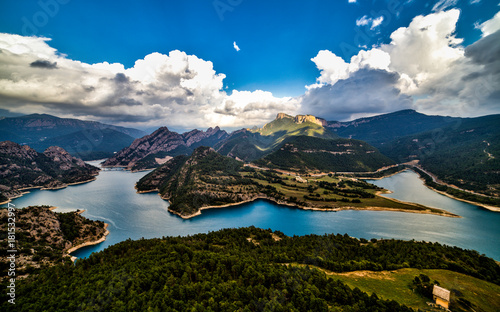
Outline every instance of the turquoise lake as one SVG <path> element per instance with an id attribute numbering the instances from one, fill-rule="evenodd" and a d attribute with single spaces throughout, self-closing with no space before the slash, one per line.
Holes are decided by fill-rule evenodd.
<path id="1" fill-rule="evenodd" d="M 130 238 L 134 239 L 168 236 L 181 236 L 218 230 L 224 228 L 230 228 L 252 226 L 281 231 L 289 236 L 296 235 L 335 233 L 347 233 L 351 236 L 359 238 L 391 238 L 409 240 L 430 241 L 474 250 L 500 261 L 500 213 L 449 198 L 428 189 L 413 171 L 406 171 L 390 177 L 370 182 L 394 192 L 385 196 L 443 209 L 462 216 L 462 218 L 452 218 L 430 215 L 399 212 L 373 211 L 351 211 L 329 212 L 303 210 L 282 206 L 263 200 L 228 208 L 204 210 L 200 216 L 185 220 L 168 212 L 168 202 L 163 200 L 155 193 L 137 194 L 133 185 L 148 172 L 133 173 L 121 170 L 102 170 L 96 181 L 53 191 L 33 190 L 28 194 L 11 202 L 19 208 L 34 205 L 49 205 L 58 207 L 55 211 L 62 212 L 84 209 L 83 216 L 108 223 L 110 232 L 105 242 L 78 250 L 73 255 L 86 258 L 90 253 L 102 250 L 108 246 Z"/>

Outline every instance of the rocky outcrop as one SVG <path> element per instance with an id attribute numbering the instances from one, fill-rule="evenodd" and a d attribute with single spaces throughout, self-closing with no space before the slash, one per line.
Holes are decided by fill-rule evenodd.
<path id="1" fill-rule="evenodd" d="M 27 188 L 39 187 L 44 188 L 59 188 L 64 187 L 71 183 L 77 183 L 92 180 L 98 173 L 99 169 L 85 163 L 81 160 L 73 157 L 63 149 L 59 147 L 50 147 L 43 153 L 38 153 L 33 149 L 26 145 L 22 146 L 16 143 L 8 141 L 0 142 L 0 182 L 1 200 L 4 201 L 21 195 L 21 190 Z"/>
<path id="2" fill-rule="evenodd" d="M 278 113 L 275 119 L 275 120 L 286 119 L 293 119 L 294 123 L 301 124 L 305 122 L 310 122 L 321 126 L 325 126 L 329 123 L 327 121 L 321 118 L 316 117 L 312 115 L 296 115 L 295 117 L 284 113 Z"/>
<path id="3" fill-rule="evenodd" d="M 315 117 L 316 116 L 308 115 L 299 115 L 295 116 L 294 120 L 297 124 L 301 124 L 305 122 L 309 122 L 317 124 L 321 126 L 323 126 L 322 122 Z"/>
<path id="4" fill-rule="evenodd" d="M 128 169 L 137 170 L 154 168 L 161 164 L 155 159 L 163 159 L 167 156 L 187 155 L 191 153 L 195 147 L 203 146 L 212 146 L 224 139 L 228 136 L 227 132 L 218 127 L 206 129 L 207 131 L 194 130 L 181 134 L 171 131 L 166 127 L 162 127 L 151 134 L 135 140 L 129 147 L 124 149 L 117 153 L 114 157 L 110 158 L 103 163 L 103 166 L 110 167 L 125 167 Z"/>
<path id="5" fill-rule="evenodd" d="M 276 120 L 287 118 L 288 118 L 292 119 L 293 117 L 293 116 L 283 113 L 278 113 L 275 119 Z"/>

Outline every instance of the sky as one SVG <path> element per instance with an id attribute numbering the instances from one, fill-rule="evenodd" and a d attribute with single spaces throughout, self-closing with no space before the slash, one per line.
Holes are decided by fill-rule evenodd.
<path id="1" fill-rule="evenodd" d="M 500 2 L 496 0 L 342 0 L 300 1 L 220 0 L 148 1 L 41 0 L 37 1 L 0 1 L 0 115 L 43 113 L 146 129 L 164 126 L 179 129 L 207 128 L 217 125 L 227 129 L 260 126 L 274 118 L 279 111 L 291 114 L 311 114 L 329 120 L 346 120 L 411 108 L 423 113 L 467 117 L 500 113 Z"/>

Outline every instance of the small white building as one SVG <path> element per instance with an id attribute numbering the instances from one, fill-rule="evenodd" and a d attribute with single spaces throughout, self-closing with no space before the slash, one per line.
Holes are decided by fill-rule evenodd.
<path id="1" fill-rule="evenodd" d="M 450 291 L 446 289 L 436 285 L 434 285 L 433 290 L 433 298 L 436 304 L 441 306 L 447 309 L 449 308 L 450 298 Z"/>

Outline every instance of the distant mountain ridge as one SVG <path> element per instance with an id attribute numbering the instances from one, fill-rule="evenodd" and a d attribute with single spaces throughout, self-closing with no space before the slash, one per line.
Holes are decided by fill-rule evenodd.
<path id="1" fill-rule="evenodd" d="M 93 130 L 112 129 L 130 136 L 136 138 L 144 136 L 146 133 L 138 129 L 116 126 L 93 121 L 86 121 L 78 119 L 66 118 L 62 118 L 46 114 L 31 114 L 18 117 L 13 117 L 5 118 L 0 120 L 0 130 L 7 132 L 14 130 L 16 135 L 31 141 L 23 143 L 29 143 L 37 138 L 50 137 L 54 137 L 67 134 L 78 131 L 85 130 Z"/>
<path id="2" fill-rule="evenodd" d="M 61 146 L 74 156 L 88 160 L 109 157 L 115 152 L 131 144 L 134 139 L 146 135 L 146 133 L 140 130 L 111 125 L 93 121 L 85 121 L 77 119 L 63 118 L 45 114 L 33 114 L 16 117 L 4 118 L 0 120 L 0 141 L 4 141 L 8 140 L 21 144 L 26 144 L 38 151 L 42 152 L 47 148 L 54 145 Z"/>
<path id="3" fill-rule="evenodd" d="M 78 183 L 88 181 L 94 179 L 99 172 L 99 168 L 86 164 L 81 160 L 73 157 L 62 148 L 54 146 L 47 149 L 42 153 L 38 152 L 26 145 L 22 146 L 16 143 L 8 141 L 0 142 L 0 200 L 3 201 L 21 195 L 21 190 L 25 188 L 41 187 L 46 188 L 61 188 L 66 186 L 71 183 Z"/>
<path id="4" fill-rule="evenodd" d="M 104 128 L 106 129 L 92 130 L 83 130 L 55 137 L 49 138 L 37 143 L 32 143 L 31 147 L 38 151 L 42 151 L 51 146 L 57 146 L 61 147 L 67 151 L 73 156 L 86 160 L 92 160 L 108 158 L 113 156 L 118 151 L 131 144 L 134 140 L 134 138 L 126 134 L 110 128 Z"/>
<path id="5" fill-rule="evenodd" d="M 470 118 L 439 116 L 429 116 L 410 109 L 386 114 L 362 118 L 346 122 L 330 121 L 311 115 L 292 116 L 285 113 L 278 113 L 275 119 L 260 128 L 240 129 L 229 134 L 218 127 L 210 128 L 206 131 L 194 130 L 182 134 L 170 131 L 165 126 L 146 136 L 138 130 L 73 119 L 68 119 L 36 114 L 0 120 L 0 139 L 13 141 L 22 144 L 28 144 L 40 152 L 53 145 L 62 147 L 73 155 L 87 160 L 109 157 L 104 166 L 119 166 L 134 170 L 155 168 L 177 155 L 190 155 L 198 146 L 209 146 L 222 155 L 248 162 L 265 163 L 272 167 L 283 168 L 290 166 L 299 170 L 348 170 L 375 169 L 380 164 L 388 164 L 388 159 L 381 156 L 379 151 L 396 163 L 418 160 L 423 168 L 433 173 L 443 181 L 466 189 L 496 196 L 500 193 L 500 162 L 498 115 Z M 369 143 L 362 148 L 356 153 L 335 150 L 331 141 L 339 138 L 352 139 Z M 352 167 L 346 159 L 353 160 L 358 157 L 364 158 L 358 166 Z M 323 142 L 326 148 L 317 148 L 318 142 Z M 140 138 L 133 140 L 138 134 Z"/>
<path id="6" fill-rule="evenodd" d="M 391 113 L 356 119 L 352 121 L 343 122 L 333 121 L 326 121 L 324 126 L 337 134 L 341 137 L 350 138 L 365 141 L 377 147 L 398 138 L 438 128 L 447 127 L 455 123 L 460 122 L 461 118 L 444 116 L 431 116 L 423 114 L 411 109 L 407 109 Z"/>

